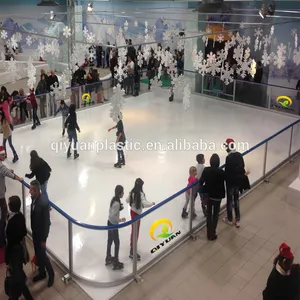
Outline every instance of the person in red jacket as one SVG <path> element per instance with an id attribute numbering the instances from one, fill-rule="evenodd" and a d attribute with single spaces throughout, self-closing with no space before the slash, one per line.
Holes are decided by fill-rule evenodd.
<path id="1" fill-rule="evenodd" d="M 41 124 L 37 115 L 38 104 L 37 103 L 34 91 L 34 89 L 31 89 L 29 90 L 30 94 L 27 98 L 28 101 L 30 101 L 32 107 L 33 121 L 33 125 L 31 129 L 33 130 L 37 127 L 36 126 L 42 125 Z"/>

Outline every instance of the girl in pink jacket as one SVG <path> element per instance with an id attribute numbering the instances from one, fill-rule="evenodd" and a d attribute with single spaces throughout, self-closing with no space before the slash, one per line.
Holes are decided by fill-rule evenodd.
<path id="1" fill-rule="evenodd" d="M 7 89 L 3 86 L 1 87 L 0 104 L 0 109 L 2 109 L 5 115 L 6 119 L 8 122 L 11 129 L 12 131 L 13 129 L 13 127 L 11 117 L 9 111 L 9 107 L 13 102 L 12 98 L 10 96 L 7 91 Z"/>

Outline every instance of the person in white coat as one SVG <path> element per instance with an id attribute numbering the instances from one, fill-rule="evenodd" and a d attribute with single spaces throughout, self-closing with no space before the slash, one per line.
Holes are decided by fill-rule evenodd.
<path id="1" fill-rule="evenodd" d="M 128 199 L 127 197 L 126 202 L 129 203 L 129 204 L 131 208 L 130 212 L 132 221 L 134 219 L 141 214 L 142 214 L 143 208 L 148 208 L 155 205 L 155 203 L 153 202 L 148 202 L 146 199 L 145 194 L 143 191 L 143 187 L 144 183 L 142 179 L 138 178 L 139 179 L 136 179 L 134 187 L 129 194 Z M 130 253 L 129 257 L 133 259 L 133 227 L 132 225 L 130 244 Z M 140 221 L 139 219 L 138 223 L 138 227 L 137 238 L 139 237 Z M 137 259 L 140 260 L 141 258 L 139 254 L 137 254 Z"/>

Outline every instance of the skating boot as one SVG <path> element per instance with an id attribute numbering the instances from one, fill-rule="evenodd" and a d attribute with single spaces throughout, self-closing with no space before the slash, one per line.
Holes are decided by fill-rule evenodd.
<path id="1" fill-rule="evenodd" d="M 36 125 L 33 125 L 31 128 L 33 131 L 36 127 Z"/>
<path id="2" fill-rule="evenodd" d="M 40 126 L 42 124 L 39 122 L 38 121 L 37 126 Z"/>
<path id="3" fill-rule="evenodd" d="M 63 138 L 65 134 L 65 129 L 63 129 L 62 134 Z"/>
<path id="4" fill-rule="evenodd" d="M 117 163 L 113 166 L 116 168 L 121 168 L 121 164 L 119 163 Z"/>
<path id="5" fill-rule="evenodd" d="M 124 268 L 124 264 L 122 262 L 116 261 L 113 263 L 113 270 L 120 270 Z"/>
<path id="6" fill-rule="evenodd" d="M 185 208 L 184 210 L 183 208 L 182 215 L 181 214 L 182 218 L 186 219 L 188 216 L 188 214 Z"/>
<path id="7" fill-rule="evenodd" d="M 129 258 L 133 259 L 133 250 L 130 250 L 130 253 Z M 137 261 L 140 261 L 141 260 L 141 256 L 137 253 Z"/>
<path id="8" fill-rule="evenodd" d="M 14 163 L 18 161 L 19 160 L 18 155 L 15 155 L 12 162 Z"/>
<path id="9" fill-rule="evenodd" d="M 172 102 L 174 99 L 174 95 L 173 94 L 169 97 L 169 101 Z"/>
<path id="10" fill-rule="evenodd" d="M 79 158 L 79 154 L 75 152 L 74 155 L 74 160 L 78 158 Z"/>
<path id="11" fill-rule="evenodd" d="M 105 266 L 111 265 L 114 261 L 114 257 L 106 257 L 105 262 Z"/>

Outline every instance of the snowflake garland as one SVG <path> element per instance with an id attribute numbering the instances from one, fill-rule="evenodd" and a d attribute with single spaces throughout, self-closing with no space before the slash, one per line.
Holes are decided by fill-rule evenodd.
<path id="1" fill-rule="evenodd" d="M 110 116 L 113 120 L 114 122 L 118 122 L 120 117 L 122 117 L 122 112 L 124 101 L 125 90 L 121 88 L 121 84 L 118 83 L 113 89 L 113 95 L 111 99 L 111 105 Z"/>

